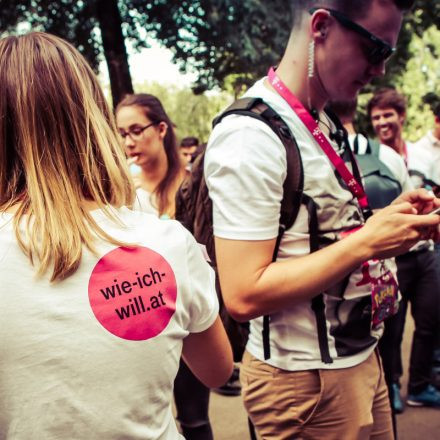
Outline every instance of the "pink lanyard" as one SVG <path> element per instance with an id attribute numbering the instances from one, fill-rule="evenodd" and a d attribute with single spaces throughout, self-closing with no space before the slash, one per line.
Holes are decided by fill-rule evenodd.
<path id="1" fill-rule="evenodd" d="M 402 155 L 407 169 L 408 167 L 408 151 L 406 143 L 404 143 L 404 146 L 403 153 Z"/>
<path id="2" fill-rule="evenodd" d="M 347 167 L 344 161 L 336 152 L 319 127 L 317 123 L 313 118 L 308 111 L 286 86 L 276 74 L 274 68 L 270 68 L 268 75 L 269 82 L 275 89 L 285 100 L 295 112 L 320 146 L 347 185 L 350 191 L 358 200 L 360 205 L 363 210 L 370 210 L 368 200 L 364 190 Z"/>

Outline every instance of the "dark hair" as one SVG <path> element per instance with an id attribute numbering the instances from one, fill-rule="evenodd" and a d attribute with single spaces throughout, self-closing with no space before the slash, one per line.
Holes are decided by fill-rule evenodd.
<path id="1" fill-rule="evenodd" d="M 400 115 L 404 115 L 406 112 L 406 108 L 407 104 L 406 99 L 403 95 L 396 90 L 392 88 L 381 88 L 375 92 L 373 96 L 370 100 L 367 105 L 367 113 L 370 118 L 372 109 L 377 107 L 382 109 L 389 107 L 393 108 Z"/>
<path id="2" fill-rule="evenodd" d="M 301 21 L 302 14 L 313 7 L 331 8 L 337 10 L 354 19 L 361 17 L 366 13 L 374 0 L 290 0 L 291 12 L 293 27 Z M 395 5 L 402 10 L 408 10 L 414 5 L 414 0 L 393 0 Z"/>
<path id="3" fill-rule="evenodd" d="M 164 140 L 164 147 L 168 162 L 168 168 L 165 177 L 159 184 L 154 192 L 157 198 L 159 214 L 174 212 L 174 207 L 170 206 L 174 199 L 174 194 L 171 194 L 176 180 L 179 176 L 183 166 L 181 160 L 179 152 L 173 123 L 165 111 L 159 99 L 151 94 L 132 94 L 125 97 L 116 107 L 116 114 L 120 108 L 130 106 L 139 106 L 145 111 L 145 115 L 154 123 L 166 122 L 167 126 L 167 131 Z"/>
<path id="4" fill-rule="evenodd" d="M 345 101 L 331 101 L 328 106 L 336 115 L 343 123 L 349 121 L 353 121 L 357 107 L 357 99 L 353 100 Z"/>
<path id="5" fill-rule="evenodd" d="M 436 117 L 440 118 L 440 97 L 434 93 L 431 92 L 424 95 L 422 99 L 424 103 L 429 105 L 432 111 Z"/>
<path id="6" fill-rule="evenodd" d="M 180 143 L 180 147 L 185 147 L 198 146 L 199 144 L 199 139 L 196 137 L 190 136 L 192 137 L 186 137 L 182 139 Z"/>

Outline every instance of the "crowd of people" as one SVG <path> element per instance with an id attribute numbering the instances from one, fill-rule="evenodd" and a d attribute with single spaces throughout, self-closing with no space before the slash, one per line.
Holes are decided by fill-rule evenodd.
<path id="1" fill-rule="evenodd" d="M 0 265 L 2 319 L 0 326 L 0 440 L 31 440 L 88 439 L 213 440 L 208 408 L 211 389 L 226 395 L 241 394 L 249 419 L 250 436 L 254 439 L 390 440 L 397 438 L 395 414 L 405 411 L 400 382 L 403 371 L 401 347 L 408 303 L 415 325 L 410 358 L 407 405 L 440 407 L 440 391 L 430 375 L 440 341 L 440 215 L 435 213 L 440 204 L 440 98 L 431 100 L 434 129 L 414 145 L 403 138 L 407 99 L 392 87 L 374 92 L 366 110 L 377 140 L 355 130 L 356 94 L 372 79 L 383 74 L 387 59 L 393 54 L 404 15 L 413 0 L 290 0 L 293 27 L 282 60 L 217 119 L 207 144 L 190 134 L 179 142 L 173 122 L 157 97 L 145 93 L 128 95 L 111 110 L 92 70 L 74 47 L 56 36 L 37 32 L 0 39 Z M 226 316 L 249 333 L 242 359 L 236 359 L 222 321 Z M 176 207 L 183 196 L 191 199 L 192 226 L 180 218 Z M 192 231 L 202 228 L 210 242 L 198 243 L 181 222 Z"/>

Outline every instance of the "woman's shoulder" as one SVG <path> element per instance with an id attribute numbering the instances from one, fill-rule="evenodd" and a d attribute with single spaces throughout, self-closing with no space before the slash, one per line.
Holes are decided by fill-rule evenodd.
<path id="1" fill-rule="evenodd" d="M 133 210 L 151 214 L 158 216 L 158 211 L 155 206 L 154 199 L 154 195 L 144 189 L 140 187 L 136 189 L 135 199 L 133 207 Z"/>
<path id="2" fill-rule="evenodd" d="M 170 219 L 165 220 L 158 217 L 156 213 L 147 212 L 123 207 L 118 210 L 119 216 L 123 225 L 137 236 L 139 240 L 150 239 L 154 239 L 155 241 L 159 238 L 162 243 L 170 245 L 182 244 L 187 241 L 190 234 L 178 221 Z"/>

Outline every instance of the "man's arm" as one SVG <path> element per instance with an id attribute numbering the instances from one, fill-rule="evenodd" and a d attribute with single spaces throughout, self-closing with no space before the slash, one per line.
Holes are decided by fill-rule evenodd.
<path id="1" fill-rule="evenodd" d="M 229 240 L 216 237 L 215 242 L 219 276 L 224 300 L 230 314 L 239 321 L 245 321 L 266 314 L 274 313 L 298 302 L 310 299 L 341 280 L 366 260 L 373 258 L 387 258 L 406 252 L 421 239 L 427 228 L 440 224 L 440 216 L 430 215 L 416 215 L 412 204 L 422 204 L 415 195 L 410 202 L 408 198 L 399 199 L 400 203 L 385 208 L 370 218 L 363 228 L 344 239 L 312 254 L 297 258 L 290 258 L 283 261 L 271 262 L 276 240 L 252 241 Z M 425 203 L 432 203 L 432 197 L 428 196 L 430 201 Z"/>

